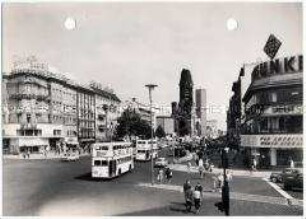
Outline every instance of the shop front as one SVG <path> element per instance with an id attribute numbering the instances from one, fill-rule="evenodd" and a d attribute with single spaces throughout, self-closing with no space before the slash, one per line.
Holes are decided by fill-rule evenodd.
<path id="1" fill-rule="evenodd" d="M 245 154 L 246 164 L 250 164 L 253 158 L 257 161 L 257 167 L 260 168 L 280 167 L 284 167 L 288 166 L 291 158 L 297 165 L 301 165 L 303 158 L 302 156 L 303 152 L 303 138 L 302 134 L 286 134 L 282 135 L 280 134 L 278 135 L 241 135 L 241 145 L 245 150 Z"/>

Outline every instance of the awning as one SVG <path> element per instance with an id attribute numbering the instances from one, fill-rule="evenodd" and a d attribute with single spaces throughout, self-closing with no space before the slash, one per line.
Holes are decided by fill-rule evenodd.
<path id="1" fill-rule="evenodd" d="M 71 137 L 69 138 L 65 138 L 65 143 L 71 145 L 79 145 L 79 143 L 76 137 L 74 138 L 75 137 Z"/>
<path id="2" fill-rule="evenodd" d="M 95 139 L 80 139 L 80 142 L 90 142 L 95 141 Z"/>
<path id="3" fill-rule="evenodd" d="M 22 138 L 18 139 L 19 148 L 20 147 L 24 147 L 22 146 L 30 147 L 43 146 L 43 145 L 47 146 L 49 143 L 48 144 L 48 139 L 36 138 Z"/>

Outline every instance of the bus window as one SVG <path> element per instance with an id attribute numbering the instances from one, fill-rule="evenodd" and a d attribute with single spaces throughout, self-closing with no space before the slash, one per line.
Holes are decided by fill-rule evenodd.
<path id="1" fill-rule="evenodd" d="M 108 150 L 108 146 L 103 146 L 99 148 L 102 150 Z"/>
<path id="2" fill-rule="evenodd" d="M 145 150 L 139 150 L 136 152 L 141 153 L 145 153 Z"/>
<path id="3" fill-rule="evenodd" d="M 94 162 L 94 166 L 100 166 L 101 165 L 101 161 L 99 160 L 95 160 Z"/>
<path id="4" fill-rule="evenodd" d="M 108 164 L 109 163 L 105 160 L 102 161 L 102 166 L 107 166 Z"/>

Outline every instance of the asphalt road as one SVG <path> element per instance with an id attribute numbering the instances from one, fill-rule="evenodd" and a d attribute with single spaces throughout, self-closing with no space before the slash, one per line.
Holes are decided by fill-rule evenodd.
<path id="1" fill-rule="evenodd" d="M 74 216 L 143 215 L 158 215 L 189 216 L 185 211 L 183 194 L 178 192 L 172 191 L 140 187 L 136 184 L 140 182 L 150 182 L 150 163 L 136 163 L 136 167 L 133 172 L 111 180 L 95 180 L 90 177 L 91 165 L 89 157 L 83 157 L 79 161 L 67 163 L 56 160 L 4 160 L 3 165 L 3 212 L 5 216 Z M 302 209 L 272 204 L 254 202 L 231 200 L 231 209 L 232 215 L 302 215 Z M 231 188 L 235 191 L 247 193 L 276 195 L 273 189 L 265 184 L 265 182 L 255 182 L 244 179 L 235 178 L 231 184 Z M 212 187 L 212 181 L 209 175 L 202 179 L 195 175 L 191 175 L 181 172 L 174 172 L 171 184 L 182 185 L 187 178 L 191 178 L 193 184 L 200 181 L 206 190 Z M 207 197 L 204 200 L 200 215 L 223 215 L 213 204 L 221 199 Z M 249 183 L 253 183 L 251 187 Z"/>

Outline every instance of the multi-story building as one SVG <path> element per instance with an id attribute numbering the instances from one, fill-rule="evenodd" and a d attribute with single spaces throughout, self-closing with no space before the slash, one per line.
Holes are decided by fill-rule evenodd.
<path id="1" fill-rule="evenodd" d="M 206 123 L 206 137 L 210 139 L 214 139 L 218 137 L 219 136 L 218 129 L 218 124 L 217 120 L 213 119 L 214 120 L 207 120 Z"/>
<path id="2" fill-rule="evenodd" d="M 2 132 L 3 140 L 3 148 L 5 153 L 18 153 L 25 151 L 36 153 L 52 150 L 59 152 L 63 152 L 70 148 L 84 147 L 97 140 L 104 133 L 96 132 L 99 123 L 99 119 L 101 103 L 100 98 L 103 97 L 103 104 L 110 106 L 108 112 L 110 118 L 109 121 L 115 125 L 115 121 L 118 116 L 118 104 L 120 101 L 114 93 L 92 88 L 91 87 L 74 82 L 57 72 L 53 72 L 46 66 L 29 63 L 15 67 L 10 74 L 3 74 L 2 85 L 2 108 L 3 128 Z M 96 102 L 98 102 L 98 108 L 96 108 Z"/>
<path id="3" fill-rule="evenodd" d="M 71 111 L 66 108 L 71 107 L 76 107 L 76 103 L 71 100 L 73 97 L 75 100 L 76 88 L 68 84 L 63 78 L 57 77 L 46 69 L 27 68 L 17 68 L 7 75 L 3 75 L 3 85 L 6 91 L 6 110 L 3 111 L 4 116 L 3 133 L 3 140 L 7 150 L 12 153 L 18 153 L 22 151 L 40 152 L 44 150 L 55 149 L 63 150 L 64 148 L 59 148 L 61 143 L 65 142 L 68 144 L 77 145 L 76 132 L 76 124 L 77 122 L 76 111 Z"/>
<path id="4" fill-rule="evenodd" d="M 206 136 L 206 122 L 207 118 L 206 109 L 206 90 L 201 88 L 202 89 L 196 89 L 195 94 L 195 107 L 197 121 L 195 124 L 198 136 L 202 136 L 202 137 Z"/>
<path id="5" fill-rule="evenodd" d="M 117 96 L 112 90 L 103 88 L 101 84 L 94 82 L 90 84 L 91 89 L 95 92 L 94 96 L 95 100 L 95 112 L 96 128 L 96 132 L 95 136 L 97 141 L 106 141 L 111 139 L 114 133 L 117 123 L 117 119 L 120 115 L 120 106 L 121 100 Z"/>
<path id="6" fill-rule="evenodd" d="M 125 102 L 125 104 L 124 108 L 128 108 L 132 109 L 137 113 L 140 115 L 141 119 L 145 121 L 146 121 L 149 125 L 151 120 L 150 106 L 147 104 L 142 103 L 138 101 L 137 100 L 136 98 L 132 98 L 132 99 Z M 157 128 L 156 123 L 156 116 L 160 110 L 158 107 L 154 106 L 152 106 L 152 110 L 153 116 L 152 114 L 153 122 L 152 120 L 153 126 L 154 130 L 155 129 Z"/>
<path id="7" fill-rule="evenodd" d="M 81 146 L 85 147 L 94 142 L 95 140 L 95 93 L 91 90 L 89 86 L 84 85 L 79 87 L 77 94 L 77 106 L 78 123 L 77 127 L 78 131 L 78 139 L 81 145 Z"/>
<path id="8" fill-rule="evenodd" d="M 229 108 L 227 112 L 227 137 L 228 145 L 232 148 L 239 148 L 240 142 L 241 117 L 242 116 L 241 111 L 241 79 L 242 75 L 240 73 L 238 80 L 233 83 L 232 88 L 233 93 L 230 99 L 229 104 Z"/>
<path id="9" fill-rule="evenodd" d="M 241 139 L 241 147 L 246 150 L 246 155 L 249 159 L 253 158 L 257 159 L 259 165 L 265 166 L 288 165 L 289 160 L 292 159 L 297 162 L 302 161 L 303 149 L 303 110 L 302 106 L 303 100 L 303 55 L 287 57 L 260 63 L 253 69 L 251 83 L 243 97 L 243 101 L 245 110 L 245 119 L 243 125 Z"/>
<path id="10" fill-rule="evenodd" d="M 174 133 L 174 119 L 170 116 L 157 116 L 156 119 L 157 127 L 160 126 L 161 126 L 167 135 L 173 135 Z"/>

